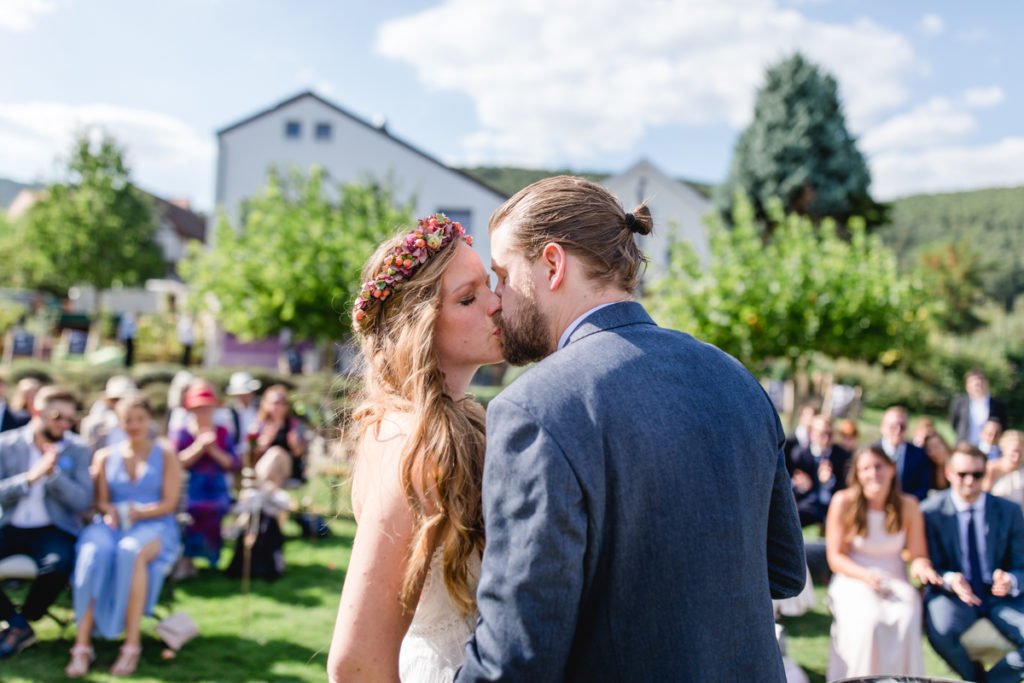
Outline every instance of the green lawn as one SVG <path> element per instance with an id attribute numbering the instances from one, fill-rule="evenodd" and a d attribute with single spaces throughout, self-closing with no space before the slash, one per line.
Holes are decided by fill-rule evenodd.
<path id="1" fill-rule="evenodd" d="M 331 522 L 332 536 L 314 541 L 291 538 L 286 542 L 286 576 L 274 583 L 253 581 L 250 593 L 242 596 L 240 582 L 210 570 L 179 584 L 175 596 L 175 608 L 188 612 L 199 625 L 200 636 L 188 643 L 173 661 L 161 660 L 162 644 L 153 633 L 154 619 L 147 619 L 144 626 L 143 656 L 134 681 L 276 681 L 287 683 L 325 680 L 326 656 L 355 527 L 350 520 L 340 519 Z M 56 624 L 46 618 L 36 624 L 39 644 L 11 660 L 0 663 L 0 679 L 6 683 L 30 683 L 65 680 L 63 670 L 73 635 L 73 626 L 62 637 Z M 107 673 L 116 656 L 117 642 L 96 641 L 97 661 L 87 681 L 117 681 Z M 61 616 L 69 613 L 66 595 L 57 606 Z M 292 538 L 298 535 L 298 527 L 289 523 L 284 531 Z M 233 548 L 225 551 L 224 564 L 233 555 Z"/>

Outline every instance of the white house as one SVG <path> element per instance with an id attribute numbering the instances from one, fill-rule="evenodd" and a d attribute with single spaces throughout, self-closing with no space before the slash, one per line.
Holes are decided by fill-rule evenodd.
<path id="1" fill-rule="evenodd" d="M 216 183 L 216 203 L 235 227 L 239 226 L 243 201 L 265 187 L 270 168 L 285 172 L 294 167 L 306 173 L 314 164 L 322 167 L 333 183 L 389 181 L 399 202 L 413 201 L 413 214 L 418 217 L 441 212 L 462 223 L 474 238 L 474 247 L 486 264 L 490 262 L 487 223 L 491 214 L 508 196 L 459 170 L 449 167 L 424 151 L 390 134 L 384 125 L 376 126 L 312 92 L 302 92 L 218 131 L 218 153 Z M 243 345 L 226 333 L 207 327 L 207 337 L 218 341 L 208 345 L 204 361 L 209 365 L 275 365 L 282 347 L 276 339 Z"/>
<path id="2" fill-rule="evenodd" d="M 670 177 L 647 160 L 641 160 L 627 170 L 603 181 L 603 185 L 619 198 L 627 211 L 645 201 L 650 209 L 654 222 L 653 234 L 640 237 L 639 245 L 650 261 L 646 277 L 655 278 L 663 273 L 668 263 L 669 247 L 672 237 L 690 243 L 702 263 L 707 263 L 710 256 L 710 248 L 703 217 L 712 210 L 711 202 L 690 186 Z"/>
<path id="3" fill-rule="evenodd" d="M 390 134 L 384 126 L 375 126 L 312 92 L 303 92 L 218 131 L 218 154 L 216 188 L 216 202 L 236 227 L 239 223 L 241 203 L 267 185 L 267 171 L 272 167 L 285 171 L 292 167 L 305 171 L 315 164 L 323 167 L 331 180 L 338 182 L 360 182 L 390 179 L 401 202 L 415 197 L 414 214 L 419 217 L 440 211 L 461 222 L 474 237 L 474 246 L 485 262 L 489 262 L 489 244 L 487 222 L 493 210 L 508 198 L 505 194 L 458 170 L 449 167 L 420 149 Z"/>

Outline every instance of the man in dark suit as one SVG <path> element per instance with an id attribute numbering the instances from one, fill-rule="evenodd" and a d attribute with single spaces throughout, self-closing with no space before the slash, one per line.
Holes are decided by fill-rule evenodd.
<path id="1" fill-rule="evenodd" d="M 1016 503 L 983 493 L 982 486 L 986 463 L 986 457 L 973 446 L 962 444 L 954 449 L 945 469 L 951 488 L 923 504 L 929 553 L 934 567 L 943 577 L 944 586 L 927 586 L 925 596 L 929 640 L 936 651 L 963 679 L 990 683 L 1019 682 L 1024 676 L 1024 584 L 1024 516 Z M 999 631 L 1019 649 L 1009 654 L 986 673 L 968 655 L 960 640 L 961 635 L 982 616 L 986 616 Z"/>
<path id="2" fill-rule="evenodd" d="M 26 413 L 19 411 L 12 411 L 6 399 L 6 384 L 3 378 L 0 376 L 0 432 L 6 432 L 23 426 L 27 423 L 29 419 Z"/>
<path id="3" fill-rule="evenodd" d="M 833 420 L 821 414 L 811 421 L 807 446 L 794 447 L 786 465 L 790 472 L 793 489 L 802 526 L 808 526 L 823 523 L 833 494 L 845 487 L 851 454 L 840 446 L 833 443 Z"/>
<path id="4" fill-rule="evenodd" d="M 880 429 L 882 438 L 876 445 L 883 449 L 890 458 L 895 462 L 902 491 L 915 496 L 919 500 L 923 500 L 934 485 L 935 477 L 935 466 L 923 449 L 905 441 L 908 425 L 908 415 L 904 408 L 897 406 L 888 408 L 883 414 Z"/>
<path id="5" fill-rule="evenodd" d="M 734 358 L 683 333 L 658 327 L 641 305 L 630 300 L 643 263 L 634 235 L 650 233 L 651 217 L 645 206 L 628 214 L 606 189 L 582 179 L 563 176 L 538 181 L 511 198 L 490 219 L 492 266 L 499 279 L 500 310 L 495 314 L 507 360 L 517 363 L 539 361 L 489 403 L 483 498 L 486 539 L 477 599 L 480 616 L 457 681 L 745 681 L 783 683 L 785 675 L 775 633 L 771 597 L 793 597 L 803 589 L 806 573 L 802 537 L 782 450 L 785 437 L 773 405 L 756 380 Z"/>
<path id="6" fill-rule="evenodd" d="M 958 442 L 965 441 L 977 446 L 980 440 L 982 427 L 990 419 L 998 420 L 1004 430 L 1008 427 L 1008 414 L 1003 402 L 991 396 L 987 379 L 980 369 L 973 368 L 965 375 L 965 385 L 966 393 L 957 395 L 951 403 L 949 418 Z"/>

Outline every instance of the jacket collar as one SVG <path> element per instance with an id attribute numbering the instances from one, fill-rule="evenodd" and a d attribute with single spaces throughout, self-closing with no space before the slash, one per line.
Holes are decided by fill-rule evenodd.
<path id="1" fill-rule="evenodd" d="M 640 303 L 632 301 L 624 301 L 600 308 L 585 318 L 571 334 L 566 345 L 571 344 L 597 332 L 635 324 L 656 324 Z"/>

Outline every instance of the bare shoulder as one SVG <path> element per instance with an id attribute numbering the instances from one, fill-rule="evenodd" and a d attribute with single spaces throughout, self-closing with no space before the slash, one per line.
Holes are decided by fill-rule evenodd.
<path id="1" fill-rule="evenodd" d="M 397 505 L 409 507 L 401 482 L 401 464 L 414 424 L 413 416 L 403 413 L 386 413 L 378 424 L 370 425 L 363 433 L 356 448 L 352 487 L 352 499 L 354 511 L 358 519 L 367 507 L 372 506 L 379 514 Z"/>
<path id="2" fill-rule="evenodd" d="M 918 499 L 912 495 L 903 493 L 901 497 L 902 510 L 904 514 L 918 514 L 920 511 L 920 505 Z"/>
<path id="3" fill-rule="evenodd" d="M 834 507 L 840 510 L 845 509 L 850 503 L 853 497 L 853 493 L 848 489 L 843 489 L 836 492 L 833 497 L 829 508 Z"/>

